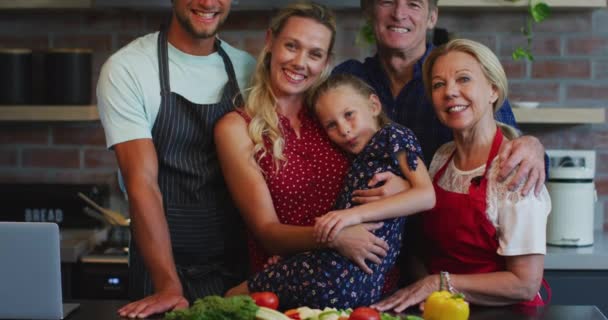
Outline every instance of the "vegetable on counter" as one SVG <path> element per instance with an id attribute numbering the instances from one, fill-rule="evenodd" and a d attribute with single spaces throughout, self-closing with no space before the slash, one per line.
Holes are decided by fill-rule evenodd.
<path id="1" fill-rule="evenodd" d="M 197 299 L 191 307 L 187 309 L 172 311 L 165 314 L 165 320 L 202 320 L 207 319 L 224 320 L 254 320 L 259 308 L 251 297 L 242 295 L 244 296 L 236 296 L 228 298 L 224 298 L 219 296 L 208 296 L 202 299 Z"/>
<path id="2" fill-rule="evenodd" d="M 464 299 L 463 295 L 459 293 L 453 294 L 447 291 L 435 291 L 427 299 L 424 307 L 423 318 L 426 320 L 466 320 L 469 316 L 469 305 Z"/>
<path id="3" fill-rule="evenodd" d="M 262 307 L 266 307 L 275 310 L 277 310 L 279 306 L 279 299 L 277 295 L 275 293 L 271 292 L 255 292 L 250 294 L 251 297 L 258 306 Z"/>
<path id="4" fill-rule="evenodd" d="M 218 296 L 208 296 L 202 299 L 197 299 L 191 307 L 187 309 L 171 311 L 165 314 L 164 320 L 206 320 L 210 319 L 217 320 L 289 320 L 289 318 L 280 312 L 264 307 L 258 306 L 250 296 L 243 295 L 225 298 Z"/>

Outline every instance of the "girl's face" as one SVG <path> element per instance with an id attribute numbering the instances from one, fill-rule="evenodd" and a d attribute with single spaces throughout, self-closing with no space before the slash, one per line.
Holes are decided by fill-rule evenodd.
<path id="1" fill-rule="evenodd" d="M 312 19 L 294 16 L 286 21 L 281 32 L 274 37 L 269 31 L 266 41 L 271 54 L 270 67 L 270 81 L 273 92 L 277 98 L 282 98 L 296 96 L 302 96 L 317 80 L 327 66 L 329 58 L 329 50 L 332 34 L 330 29 Z"/>
<path id="2" fill-rule="evenodd" d="M 472 128 L 479 123 L 488 124 L 493 123 L 493 105 L 498 98 L 498 92 L 485 76 L 478 61 L 472 56 L 464 52 L 452 51 L 438 58 L 433 66 L 431 75 L 432 99 L 436 113 L 440 121 L 449 128 L 459 131 Z"/>
<path id="3" fill-rule="evenodd" d="M 355 154 L 359 154 L 379 129 L 377 117 L 381 111 L 381 105 L 377 96 L 373 95 L 366 97 L 361 94 L 348 85 L 344 85 L 329 90 L 319 97 L 315 105 L 316 114 L 321 124 L 326 131 L 330 139 L 341 148 L 350 153 Z"/>

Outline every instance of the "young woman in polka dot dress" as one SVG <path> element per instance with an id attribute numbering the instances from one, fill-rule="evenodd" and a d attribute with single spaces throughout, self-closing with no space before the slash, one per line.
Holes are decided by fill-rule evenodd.
<path id="1" fill-rule="evenodd" d="M 304 253 L 282 260 L 254 276 L 248 283 L 249 291 L 273 291 L 279 295 L 282 306 L 289 308 L 304 304 L 315 308 L 330 307 L 348 308 L 371 304 L 380 299 L 386 274 L 394 265 L 400 250 L 404 216 L 433 208 L 435 199 L 433 188 L 427 171 L 421 158 L 422 152 L 417 140 L 411 130 L 388 121 L 382 113 L 382 107 L 372 88 L 352 75 L 342 74 L 332 76 L 318 88 L 312 100 L 320 122 L 334 143 L 352 155 L 352 162 L 335 206 L 335 210 L 316 220 L 315 233 L 318 242 L 330 242 L 343 228 L 364 222 L 383 221 L 383 226 L 374 233 L 390 244 L 387 254 L 381 262 L 370 264 L 370 274 L 333 250 L 326 250 Z M 354 206 L 351 195 L 354 190 L 367 188 L 367 183 L 375 173 L 389 171 L 408 180 L 411 185 L 411 189 L 381 200 L 360 206 Z"/>

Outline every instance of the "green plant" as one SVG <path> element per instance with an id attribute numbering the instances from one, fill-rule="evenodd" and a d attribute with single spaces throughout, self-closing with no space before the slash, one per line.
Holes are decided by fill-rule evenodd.
<path id="1" fill-rule="evenodd" d="M 532 53 L 533 25 L 541 22 L 548 18 L 550 14 L 550 8 L 547 3 L 540 1 L 528 0 L 528 8 L 524 26 L 521 29 L 521 33 L 526 37 L 526 46 L 517 48 L 513 51 L 512 56 L 514 60 L 518 60 L 524 58 L 530 61 L 534 61 L 534 57 Z M 521 0 L 505 0 L 507 1 L 516 2 Z"/>

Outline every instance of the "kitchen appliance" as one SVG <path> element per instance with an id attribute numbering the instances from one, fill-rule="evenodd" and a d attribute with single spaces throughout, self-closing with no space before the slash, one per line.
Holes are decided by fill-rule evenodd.
<path id="1" fill-rule="evenodd" d="M 0 105 L 22 105 L 31 104 L 32 90 L 32 50 L 28 49 L 14 48 L 0 48 Z"/>
<path id="2" fill-rule="evenodd" d="M 594 218 L 594 208 L 597 197 L 594 181 L 596 154 L 594 150 L 546 150 L 550 160 L 549 176 L 547 187 L 551 197 L 552 209 L 548 219 L 547 232 L 547 244 L 551 245 L 576 247 L 583 246 L 589 246 L 593 244 Z"/>
<path id="3" fill-rule="evenodd" d="M 45 53 L 44 62 L 45 68 L 44 72 L 45 76 L 45 103 L 51 105 L 89 105 L 91 102 L 92 50 L 80 48 L 57 48 L 55 49 L 50 49 Z"/>

